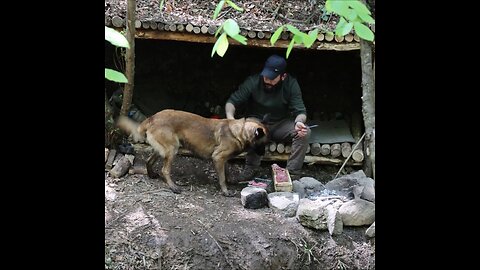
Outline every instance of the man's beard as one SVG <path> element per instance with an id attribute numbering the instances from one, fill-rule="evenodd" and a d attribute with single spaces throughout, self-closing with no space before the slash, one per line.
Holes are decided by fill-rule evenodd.
<path id="1" fill-rule="evenodd" d="M 281 89 L 283 81 L 281 79 L 277 84 L 273 86 L 264 82 L 265 81 L 262 81 L 263 83 L 264 88 L 265 92 L 269 92 L 269 93 L 277 91 L 279 89 Z M 269 87 L 271 88 L 268 88 Z"/>

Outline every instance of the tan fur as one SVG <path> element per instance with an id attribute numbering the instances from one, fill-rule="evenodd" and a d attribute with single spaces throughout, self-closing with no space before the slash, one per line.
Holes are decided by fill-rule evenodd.
<path id="1" fill-rule="evenodd" d="M 150 177 L 154 178 L 159 176 L 153 173 L 152 167 L 160 155 L 164 159 L 162 173 L 168 185 L 174 192 L 179 193 L 181 189 L 171 180 L 170 171 L 172 162 L 180 146 L 189 149 L 200 157 L 212 159 L 219 178 L 219 183 L 224 195 L 229 196 L 234 195 L 227 190 L 225 174 L 225 163 L 232 157 L 244 151 L 249 147 L 263 147 L 267 143 L 268 131 L 263 124 L 254 119 L 211 119 L 187 112 L 167 109 L 159 112 L 145 120 L 140 124 L 136 123 L 127 117 L 120 117 L 117 123 L 120 128 L 132 135 L 135 142 L 147 142 L 154 148 L 155 152 L 147 161 L 147 170 Z"/>

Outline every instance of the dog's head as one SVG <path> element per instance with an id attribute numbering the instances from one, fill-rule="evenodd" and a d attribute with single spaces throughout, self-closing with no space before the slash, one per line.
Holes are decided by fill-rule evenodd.
<path id="1" fill-rule="evenodd" d="M 246 135 L 249 140 L 249 146 L 259 155 L 265 155 L 265 147 L 269 142 L 268 130 L 265 124 L 255 118 L 247 118 L 245 121 L 245 127 L 244 132 L 246 132 Z"/>

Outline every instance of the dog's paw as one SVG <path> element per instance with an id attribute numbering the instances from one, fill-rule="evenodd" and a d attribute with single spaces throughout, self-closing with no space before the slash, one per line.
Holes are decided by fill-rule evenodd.
<path id="1" fill-rule="evenodd" d="M 183 191 L 182 190 L 179 186 L 174 185 L 176 186 L 170 186 L 170 188 L 174 193 L 179 194 Z"/>
<path id="2" fill-rule="evenodd" d="M 235 191 L 227 190 L 228 191 L 224 191 L 223 194 L 224 196 L 228 197 L 232 197 L 236 195 L 236 192 Z"/>

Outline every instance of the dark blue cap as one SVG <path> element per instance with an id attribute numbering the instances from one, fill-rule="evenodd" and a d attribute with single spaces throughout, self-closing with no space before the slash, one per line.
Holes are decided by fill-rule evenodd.
<path id="1" fill-rule="evenodd" d="M 264 68 L 262 72 L 261 71 L 261 75 L 266 77 L 270 79 L 271 80 L 275 78 L 279 75 L 284 73 L 286 69 L 287 64 L 285 58 L 282 57 L 277 55 L 272 55 L 266 60 Z"/>

